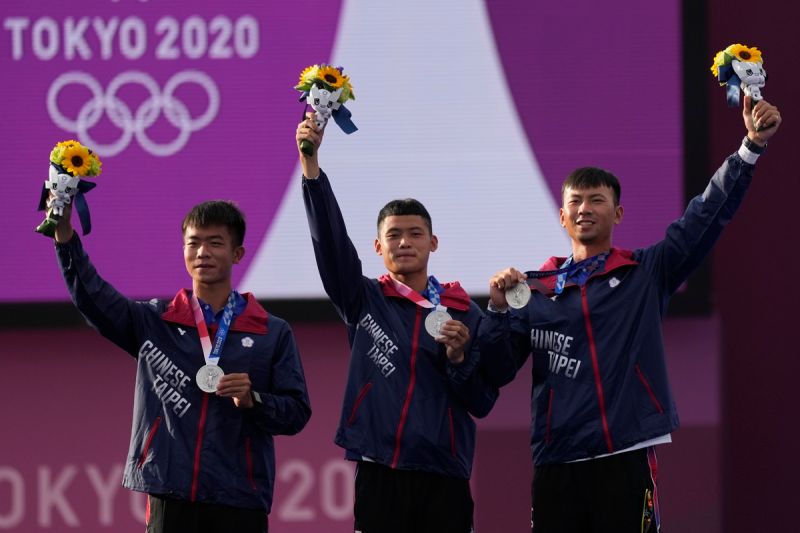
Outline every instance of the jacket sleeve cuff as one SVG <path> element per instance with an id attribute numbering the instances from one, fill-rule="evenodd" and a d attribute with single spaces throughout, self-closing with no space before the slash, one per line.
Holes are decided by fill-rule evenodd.
<path id="1" fill-rule="evenodd" d="M 77 232 L 74 232 L 72 236 L 68 241 L 61 243 L 54 241 L 55 249 L 59 263 L 64 271 L 66 271 L 72 268 L 72 256 L 79 255 L 82 249 L 82 243 Z"/>
<path id="2" fill-rule="evenodd" d="M 491 300 L 490 299 L 487 305 L 487 311 L 494 314 L 505 314 L 509 311 L 507 306 L 506 309 L 500 310 L 495 307 Z"/>
<path id="3" fill-rule="evenodd" d="M 303 174 L 302 180 L 304 183 L 311 182 L 316 182 L 320 180 L 318 179 L 324 175 L 324 173 L 320 167 L 320 169 L 318 175 L 314 177 L 308 177 L 304 175 Z"/>
<path id="4" fill-rule="evenodd" d="M 454 364 L 448 361 L 446 367 L 446 371 L 449 378 L 459 383 L 462 383 L 468 380 L 470 375 L 474 372 L 480 357 L 478 351 L 471 348 L 469 350 L 465 350 L 464 359 L 460 364 Z"/>
<path id="5" fill-rule="evenodd" d="M 751 141 L 745 136 L 738 151 L 738 155 L 746 162 L 752 165 L 754 165 L 759 157 L 765 150 L 767 146 L 761 147 Z"/>

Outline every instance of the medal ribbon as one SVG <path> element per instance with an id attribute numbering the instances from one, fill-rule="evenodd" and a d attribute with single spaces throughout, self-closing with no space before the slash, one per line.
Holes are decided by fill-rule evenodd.
<path id="1" fill-rule="evenodd" d="M 209 333 L 201 307 L 195 294 L 193 293 L 191 299 L 192 308 L 199 335 L 204 357 L 207 364 L 216 365 L 221 355 L 221 351 L 234 317 L 235 297 L 235 292 L 232 291 L 225 306 L 224 310 L 214 342 L 213 349 Z"/>
<path id="2" fill-rule="evenodd" d="M 432 275 L 428 279 L 428 284 L 425 293 L 428 297 L 427 298 L 396 279 L 389 277 L 395 289 L 404 297 L 421 307 L 431 309 L 435 308 L 444 311 L 448 309 L 440 304 L 441 299 L 440 295 L 443 291 L 443 289 L 437 280 Z"/>
<path id="3" fill-rule="evenodd" d="M 606 260 L 610 252 L 604 252 L 583 260 L 577 263 L 573 263 L 571 256 L 566 262 L 562 268 L 545 271 L 528 271 L 524 272 L 527 277 L 526 284 L 530 285 L 529 280 L 539 279 L 558 275 L 554 292 L 561 295 L 567 280 L 574 280 L 578 285 L 582 285 L 594 271 L 604 266 Z"/>

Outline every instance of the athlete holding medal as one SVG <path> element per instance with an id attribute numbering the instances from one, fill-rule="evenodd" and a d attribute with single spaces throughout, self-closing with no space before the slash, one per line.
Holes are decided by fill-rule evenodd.
<path id="1" fill-rule="evenodd" d="M 683 216 L 668 226 L 665 239 L 647 248 L 630 251 L 611 247 L 613 227 L 623 219 L 619 180 L 604 169 L 586 167 L 575 170 L 563 183 L 560 220 L 572 243 L 571 256 L 549 258 L 539 271 L 522 272 L 511 267 L 490 278 L 490 309 L 478 332 L 482 350 L 493 352 L 491 381 L 499 386 L 510 381 L 532 353 L 533 373 L 531 442 L 534 466 L 531 524 L 533 533 L 563 533 L 577 531 L 605 531 L 619 533 L 656 533 L 660 527 L 655 446 L 668 443 L 679 422 L 667 376 L 661 326 L 670 298 L 711 250 L 712 246 L 743 200 L 758 158 L 782 122 L 778 109 L 763 100 L 751 107 L 751 96 L 745 96 L 742 113 L 747 134 L 736 153 L 729 156 L 712 178 L 704 193 L 691 200 Z"/>
<path id="2" fill-rule="evenodd" d="M 70 222 L 70 208 L 66 207 L 55 231 L 57 257 L 74 303 L 89 323 L 104 336 L 138 360 L 131 441 L 122 485 L 148 495 L 147 529 L 148 533 L 267 533 L 275 473 L 274 435 L 291 435 L 300 431 L 311 417 L 304 375 L 292 332 L 286 322 L 266 312 L 251 294 L 240 294 L 231 287 L 232 268 L 244 255 L 245 220 L 239 209 L 230 202 L 214 201 L 196 205 L 184 219 L 182 226 L 185 266 L 192 279 L 192 290 L 183 289 L 170 301 L 155 299 L 143 303 L 127 299 L 97 274 Z"/>
<path id="3" fill-rule="evenodd" d="M 347 327 L 351 350 L 348 381 L 335 443 L 346 450 L 346 458 L 357 462 L 354 510 L 356 533 L 406 533 L 410 532 L 467 533 L 472 531 L 473 504 L 469 484 L 475 444 L 475 418 L 487 415 L 497 398 L 497 390 L 484 383 L 475 333 L 483 315 L 458 283 L 441 283 L 428 273 L 428 258 L 439 246 L 426 208 L 414 199 L 390 201 L 379 213 L 374 250 L 382 257 L 388 273 L 375 280 L 365 277 L 327 176 L 320 170 L 317 157 L 323 133 L 311 115 L 297 127 L 296 138 L 303 174 L 303 193 L 315 254 L 323 285 Z M 310 154 L 301 150 L 302 141 L 310 141 L 317 149 Z"/>

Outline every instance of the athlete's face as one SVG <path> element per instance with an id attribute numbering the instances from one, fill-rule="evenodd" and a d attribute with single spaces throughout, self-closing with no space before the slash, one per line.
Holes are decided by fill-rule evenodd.
<path id="1" fill-rule="evenodd" d="M 561 224 L 566 230 L 571 240 L 585 246 L 590 245 L 610 248 L 613 226 L 621 221 L 624 209 L 619 205 L 615 205 L 613 189 L 605 186 L 582 189 L 565 188 L 563 199 L 563 205 L 560 211 L 560 218 Z"/>
<path id="2" fill-rule="evenodd" d="M 388 271 L 394 274 L 407 275 L 422 272 L 427 272 L 429 254 L 438 248 L 438 238 L 430 232 L 424 218 L 418 215 L 393 215 L 385 218 L 381 224 L 378 237 L 375 241 L 375 251 L 381 256 Z"/>
<path id="3" fill-rule="evenodd" d="M 232 265 L 238 263 L 244 255 L 244 247 L 234 245 L 230 230 L 225 226 L 211 226 L 203 228 L 189 226 L 184 233 L 184 256 L 186 269 L 194 281 L 207 285 L 230 281 L 232 270 Z"/>

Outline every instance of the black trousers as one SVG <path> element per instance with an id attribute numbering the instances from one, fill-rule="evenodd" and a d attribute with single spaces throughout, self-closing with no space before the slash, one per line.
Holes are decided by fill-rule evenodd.
<path id="1" fill-rule="evenodd" d="M 196 502 L 167 498 L 155 495 L 148 495 L 146 533 L 268 533 L 268 515 L 262 510 L 258 510 L 239 508 L 222 505 Z"/>
<path id="2" fill-rule="evenodd" d="M 560 464 L 535 466 L 532 487 L 531 533 L 659 533 L 660 521 L 656 480 L 657 466 L 654 446 L 592 460 Z"/>
<path id="3" fill-rule="evenodd" d="M 473 502 L 468 480 L 448 477 L 420 471 L 395 470 L 380 464 L 362 461 L 358 463 L 356 472 L 354 513 L 355 517 L 355 531 L 364 533 L 472 533 Z"/>

